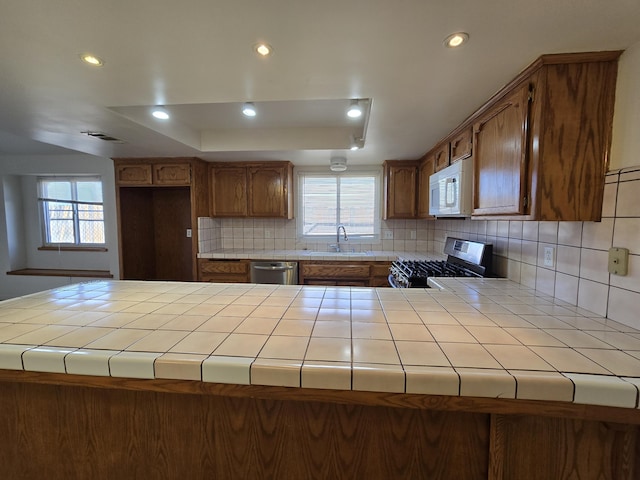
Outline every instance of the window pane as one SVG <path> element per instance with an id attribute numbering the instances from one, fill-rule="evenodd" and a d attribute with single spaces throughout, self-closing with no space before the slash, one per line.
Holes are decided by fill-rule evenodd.
<path id="1" fill-rule="evenodd" d="M 341 178 L 340 185 L 340 210 L 339 223 L 344 224 L 349 234 L 358 235 L 373 235 L 375 232 L 374 220 L 375 208 L 375 177 L 347 177 Z"/>
<path id="2" fill-rule="evenodd" d="M 53 202 L 45 202 L 45 209 L 48 221 L 49 239 L 49 243 L 75 243 L 73 215 L 73 207 L 71 203 Z"/>
<path id="3" fill-rule="evenodd" d="M 77 200 L 81 202 L 91 202 L 100 203 L 103 201 L 102 194 L 102 187 L 101 182 L 97 181 L 76 181 L 77 195 Z"/>
<path id="4" fill-rule="evenodd" d="M 303 235 L 328 235 L 335 234 L 335 230 L 337 219 L 337 177 L 305 177 L 303 183 L 303 193 L 304 197 L 303 208 Z"/>
<path id="5" fill-rule="evenodd" d="M 101 244 L 105 242 L 104 234 L 103 209 L 102 205 L 94 205 L 78 204 L 79 234 L 79 239 L 80 243 L 93 244 Z"/>
<path id="6" fill-rule="evenodd" d="M 42 184 L 42 191 L 43 197 L 48 198 L 59 200 L 73 200 L 72 191 L 72 183 L 68 181 L 43 181 Z"/>

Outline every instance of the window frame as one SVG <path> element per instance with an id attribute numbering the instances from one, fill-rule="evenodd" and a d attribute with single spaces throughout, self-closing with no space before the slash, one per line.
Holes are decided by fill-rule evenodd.
<path id="1" fill-rule="evenodd" d="M 374 233 L 370 235 L 362 235 L 353 233 L 347 228 L 347 232 L 350 243 L 378 243 L 381 239 L 381 233 L 382 223 L 381 219 L 382 183 L 382 169 L 373 167 L 350 167 L 348 171 L 337 173 L 329 172 L 324 168 L 320 167 L 316 168 L 308 167 L 296 171 L 296 220 L 297 240 L 303 242 L 311 243 L 326 242 L 335 242 L 336 237 L 335 233 L 324 235 L 306 235 L 303 233 L 304 229 L 304 220 L 303 213 L 304 197 L 303 199 L 304 190 L 302 186 L 304 181 L 305 177 L 318 177 L 323 178 L 338 177 L 338 179 L 348 177 L 374 177 L 374 186 L 375 194 L 374 203 L 373 226 Z M 337 212 L 339 209 L 340 189 L 336 192 Z"/>
<path id="2" fill-rule="evenodd" d="M 41 229 L 41 235 L 42 245 L 38 250 L 94 250 L 99 251 L 106 250 L 107 240 L 107 229 L 105 217 L 104 190 L 104 183 L 101 175 L 41 175 L 37 177 L 37 199 Z M 73 224 L 74 242 L 52 242 L 50 238 L 51 236 L 50 223 L 51 219 L 46 204 L 52 202 L 68 203 L 72 205 L 72 218 Z M 102 227 L 104 238 L 104 242 L 100 243 L 81 242 L 80 225 L 82 221 L 79 214 L 79 205 L 98 205 L 102 207 L 102 220 L 95 220 L 102 222 Z M 72 200 L 68 200 L 51 198 L 46 198 L 43 193 L 43 182 L 68 182 L 72 184 L 71 193 Z M 88 181 L 98 182 L 100 183 L 102 202 L 82 201 L 78 201 L 78 196 L 77 183 Z"/>

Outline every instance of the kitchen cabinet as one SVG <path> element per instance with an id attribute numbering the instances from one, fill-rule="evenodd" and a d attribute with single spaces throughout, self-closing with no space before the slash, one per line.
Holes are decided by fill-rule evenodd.
<path id="1" fill-rule="evenodd" d="M 328 260 L 324 261 L 301 261 L 299 264 L 299 284 L 306 285 L 347 286 L 361 286 L 380 287 L 389 286 L 387 279 L 391 262 L 358 261 L 354 262 L 342 261 L 338 261 L 334 262 Z"/>
<path id="2" fill-rule="evenodd" d="M 204 259 L 198 259 L 199 273 L 198 280 L 205 282 L 236 283 L 248 283 L 250 280 L 250 261 L 242 259 L 238 260 Z"/>
<path id="3" fill-rule="evenodd" d="M 445 142 L 436 146 L 433 150 L 434 163 L 435 173 L 445 168 L 450 165 L 450 160 L 449 143 Z"/>
<path id="4" fill-rule="evenodd" d="M 210 175 L 211 197 L 210 213 L 214 217 L 252 217 L 293 218 L 292 164 L 288 162 L 270 162 L 250 163 L 242 162 L 240 163 L 212 163 L 209 167 Z"/>
<path id="5" fill-rule="evenodd" d="M 193 281 L 197 279 L 197 258 L 198 244 L 197 217 L 208 216 L 208 182 L 205 162 L 195 158 L 146 159 L 114 158 L 120 265 L 120 278 L 131 280 L 154 280 Z"/>
<path id="6" fill-rule="evenodd" d="M 474 125 L 475 150 L 474 165 L 474 191 L 473 202 L 474 214 L 525 214 L 524 192 L 526 191 L 526 137 L 529 108 L 529 86 L 526 84 L 495 104 Z"/>
<path id="7" fill-rule="evenodd" d="M 473 131 L 474 193 L 473 215 L 477 217 L 486 216 L 502 216 L 527 220 L 558 221 L 599 221 L 601 217 L 605 175 L 609 156 L 618 58 L 621 52 L 596 52 L 575 54 L 545 55 L 541 57 L 496 95 L 472 116 Z"/>
<path id="8" fill-rule="evenodd" d="M 451 164 L 469 157 L 472 155 L 472 129 L 467 127 L 458 133 L 453 135 L 449 142 L 450 154 L 450 162 Z"/>
<path id="9" fill-rule="evenodd" d="M 388 160 L 383 163 L 384 179 L 384 208 L 383 217 L 385 220 L 390 219 L 416 218 L 418 161 L 392 160 Z"/>
<path id="10" fill-rule="evenodd" d="M 429 183 L 430 176 L 435 172 L 435 157 L 433 154 L 429 154 L 423 158 L 418 167 L 418 179 L 417 202 L 417 215 L 419 218 L 434 219 L 429 213 L 430 190 Z"/>
<path id="11" fill-rule="evenodd" d="M 138 186 L 155 185 L 190 185 L 191 181 L 191 166 L 187 163 L 140 163 L 128 164 L 116 164 L 116 184 L 121 185 L 134 185 Z"/>

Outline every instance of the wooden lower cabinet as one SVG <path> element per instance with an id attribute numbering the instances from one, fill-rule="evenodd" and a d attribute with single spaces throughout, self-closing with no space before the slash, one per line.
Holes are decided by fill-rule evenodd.
<path id="1" fill-rule="evenodd" d="M 306 285 L 345 286 L 368 287 L 382 287 L 389 286 L 387 279 L 389 272 L 390 262 L 359 261 L 355 262 L 340 261 L 336 262 L 328 261 L 301 261 L 299 264 L 299 284 Z"/>
<path id="2" fill-rule="evenodd" d="M 640 477 L 639 411 L 548 402 L 533 402 L 483 398 L 416 395 L 204 383 L 199 381 L 147 380 L 0 370 L 0 471 L 5 479 L 159 479 L 341 479 L 570 480 L 632 480 Z"/>
<path id="3" fill-rule="evenodd" d="M 198 280 L 205 282 L 234 283 L 248 283 L 250 280 L 250 260 L 231 260 L 209 259 L 198 259 Z"/>

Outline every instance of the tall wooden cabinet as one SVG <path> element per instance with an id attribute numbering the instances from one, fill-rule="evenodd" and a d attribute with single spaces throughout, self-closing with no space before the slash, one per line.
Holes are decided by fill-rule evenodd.
<path id="1" fill-rule="evenodd" d="M 390 219 L 399 219 L 416 218 L 416 213 L 417 196 L 416 193 L 417 185 L 418 165 L 418 161 L 388 160 L 383 163 L 384 181 L 383 194 L 384 192 L 384 208 L 383 217 L 385 220 Z"/>
<path id="2" fill-rule="evenodd" d="M 430 176 L 435 173 L 435 159 L 434 155 L 426 155 L 420 162 L 418 168 L 418 179 L 417 202 L 417 214 L 418 218 L 434 219 L 429 213 L 430 191 L 430 186 L 429 184 Z"/>
<path id="3" fill-rule="evenodd" d="M 210 211 L 212 217 L 260 217 L 293 218 L 293 194 L 292 189 L 293 175 L 291 162 L 257 162 L 211 163 L 209 167 L 211 196 Z"/>
<path id="4" fill-rule="evenodd" d="M 195 158 L 137 159 L 115 158 L 114 163 L 115 170 L 121 279 L 193 281 L 197 279 L 197 258 L 198 240 L 197 217 L 208 215 L 206 162 Z"/>

